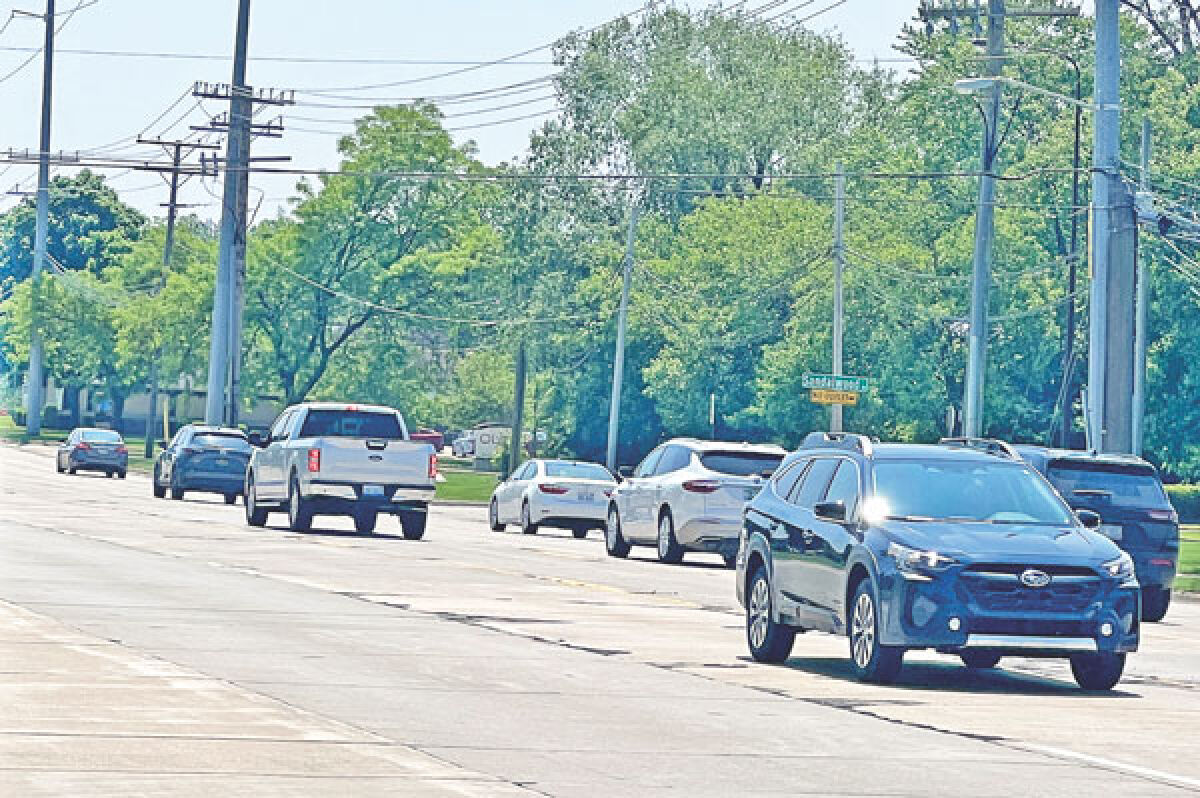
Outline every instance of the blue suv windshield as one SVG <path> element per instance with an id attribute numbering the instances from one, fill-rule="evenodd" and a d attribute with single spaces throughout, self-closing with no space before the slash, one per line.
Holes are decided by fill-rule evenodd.
<path id="1" fill-rule="evenodd" d="M 874 468 L 875 495 L 865 508 L 871 516 L 897 519 L 939 521 L 944 520 L 1004 524 L 1034 524 L 1068 526 L 1076 523 L 1068 509 L 1045 482 L 1026 466 L 1010 462 L 957 462 L 946 459 L 877 461 Z"/>

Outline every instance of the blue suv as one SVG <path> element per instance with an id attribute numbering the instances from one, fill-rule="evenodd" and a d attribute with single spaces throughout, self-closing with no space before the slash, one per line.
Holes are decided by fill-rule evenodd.
<path id="1" fill-rule="evenodd" d="M 788 456 L 758 496 L 746 506 L 737 562 L 737 595 L 746 612 L 747 643 L 754 659 L 780 663 L 789 656 L 797 632 L 815 630 L 848 636 L 852 667 L 860 679 L 887 683 L 899 673 L 905 650 L 925 648 L 958 655 L 970 668 L 992 668 L 1006 655 L 1068 658 L 1077 683 L 1086 690 L 1110 690 L 1121 678 L 1127 653 L 1137 649 L 1140 623 L 1139 590 L 1131 557 L 1095 529 L 1100 517 L 1082 509 L 1077 517 L 1039 473 L 1004 445 L 982 440 L 963 440 L 936 445 L 880 444 L 854 434 L 812 433 L 799 450 Z"/>

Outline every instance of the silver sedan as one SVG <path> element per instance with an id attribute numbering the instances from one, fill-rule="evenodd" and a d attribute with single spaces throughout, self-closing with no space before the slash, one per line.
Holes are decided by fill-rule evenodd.
<path id="1" fill-rule="evenodd" d="M 507 523 L 517 524 L 525 534 L 535 534 L 540 526 L 570 529 L 576 538 L 584 538 L 590 529 L 603 529 L 609 498 L 616 486 L 615 478 L 602 466 L 594 463 L 564 460 L 535 459 L 526 462 L 496 486 L 489 504 L 489 523 L 493 531 L 503 531 Z"/>

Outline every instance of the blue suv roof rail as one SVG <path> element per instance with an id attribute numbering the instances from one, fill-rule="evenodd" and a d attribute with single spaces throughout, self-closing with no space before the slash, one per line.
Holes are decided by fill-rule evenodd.
<path id="1" fill-rule="evenodd" d="M 822 448 L 846 449 L 859 452 L 868 457 L 873 456 L 873 447 L 871 439 L 866 435 L 842 432 L 812 432 L 807 435 L 799 449 Z"/>
<path id="2" fill-rule="evenodd" d="M 1019 453 L 1007 442 L 998 439 L 974 437 L 949 437 L 940 439 L 939 444 L 944 446 L 968 448 L 999 456 L 1003 456 L 1012 459 L 1022 459 Z"/>

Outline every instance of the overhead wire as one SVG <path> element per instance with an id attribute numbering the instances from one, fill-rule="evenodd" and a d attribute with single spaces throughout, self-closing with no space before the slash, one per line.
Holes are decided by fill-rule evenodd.
<path id="1" fill-rule="evenodd" d="M 77 12 L 98 3 L 100 0 L 84 0 L 71 9 L 61 13 L 66 16 L 61 23 L 54 30 L 55 35 L 59 34 L 71 20 Z M 0 77 L 0 83 L 4 83 L 18 74 L 36 59 L 44 50 L 44 46 L 34 49 L 30 56 L 11 71 Z"/>

